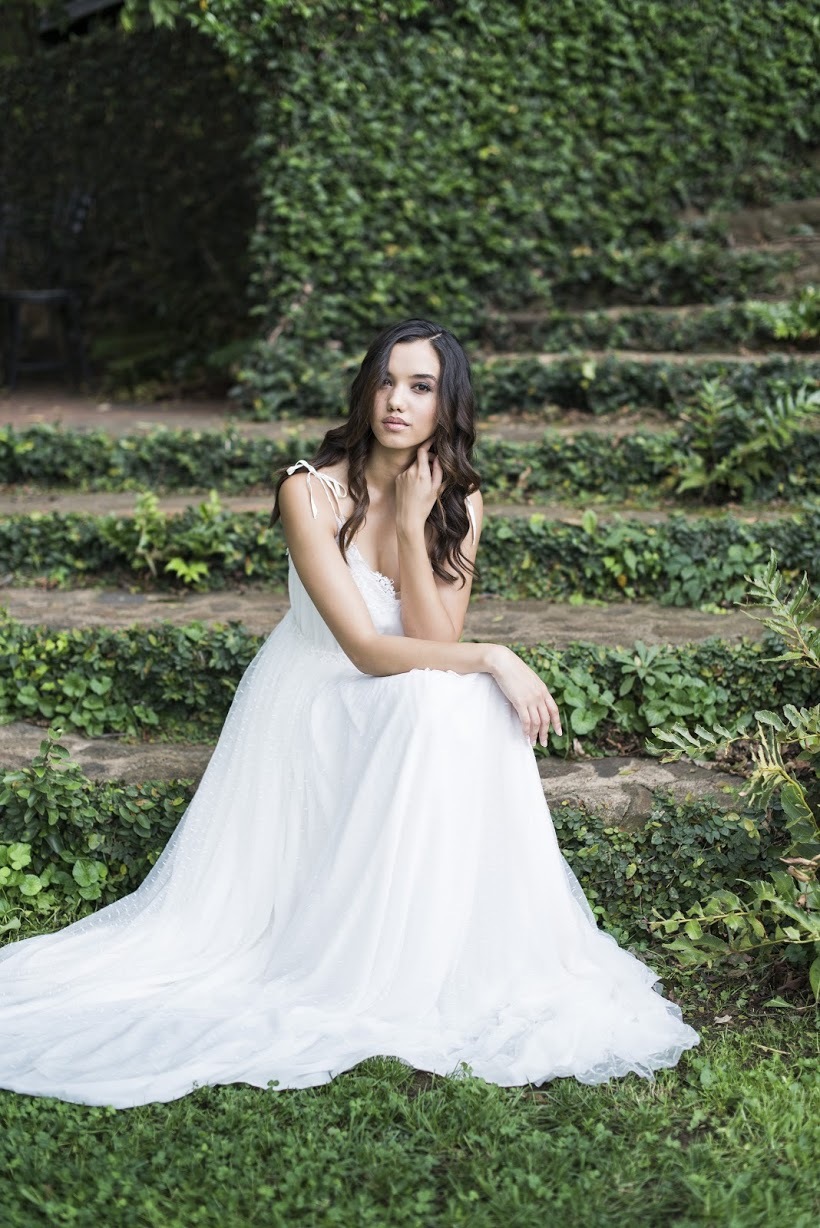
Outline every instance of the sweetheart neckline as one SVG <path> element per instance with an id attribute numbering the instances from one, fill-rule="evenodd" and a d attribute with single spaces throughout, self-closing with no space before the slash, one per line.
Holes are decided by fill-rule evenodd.
<path id="1" fill-rule="evenodd" d="M 347 548 L 354 550 L 365 569 L 378 579 L 385 581 L 390 588 L 390 593 L 395 601 L 400 601 L 400 595 L 392 578 L 374 568 L 366 561 L 359 548 L 354 542 Z"/>

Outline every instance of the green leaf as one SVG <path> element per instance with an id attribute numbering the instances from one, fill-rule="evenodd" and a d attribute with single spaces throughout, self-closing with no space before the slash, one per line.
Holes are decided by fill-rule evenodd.
<path id="1" fill-rule="evenodd" d="M 815 958 L 810 966 L 809 975 L 810 985 L 816 1001 L 820 1001 L 820 955 Z"/>
<path id="2" fill-rule="evenodd" d="M 780 791 L 780 800 L 784 811 L 789 819 L 794 821 L 807 820 L 811 821 L 814 817 L 812 811 L 807 802 L 805 791 L 798 782 L 790 782 L 782 787 Z"/>
<path id="3" fill-rule="evenodd" d="M 102 876 L 101 871 L 103 868 L 100 864 L 89 859 L 78 859 L 74 864 L 72 868 L 72 875 L 77 884 L 82 888 L 89 888 L 97 884 Z"/>

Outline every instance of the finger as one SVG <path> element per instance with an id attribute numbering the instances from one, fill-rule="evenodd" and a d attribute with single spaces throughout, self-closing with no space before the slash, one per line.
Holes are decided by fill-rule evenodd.
<path id="1" fill-rule="evenodd" d="M 549 712 L 552 726 L 557 734 L 560 736 L 562 735 L 562 726 L 560 714 L 557 704 L 549 692 L 547 692 L 546 704 Z"/>
<path id="2" fill-rule="evenodd" d="M 541 716 L 537 706 L 530 706 L 528 710 L 529 714 L 528 735 L 531 745 L 534 747 L 541 724 Z"/>
<path id="3" fill-rule="evenodd" d="M 522 731 L 529 741 L 530 738 L 529 727 L 530 716 L 528 708 L 524 705 L 519 703 L 512 703 L 521 725 Z"/>
<path id="4" fill-rule="evenodd" d="M 548 742 L 551 724 L 551 715 L 545 701 L 539 707 L 539 711 L 540 723 L 538 733 L 538 739 L 542 747 L 546 747 Z"/>

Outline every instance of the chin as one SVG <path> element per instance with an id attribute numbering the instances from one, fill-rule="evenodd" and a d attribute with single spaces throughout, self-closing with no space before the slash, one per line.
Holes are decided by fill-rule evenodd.
<path id="1" fill-rule="evenodd" d="M 426 436 L 418 436 L 407 431 L 402 431 L 396 434 L 385 431 L 373 431 L 374 436 L 381 446 L 387 449 L 404 451 L 409 449 L 418 448 Z"/>

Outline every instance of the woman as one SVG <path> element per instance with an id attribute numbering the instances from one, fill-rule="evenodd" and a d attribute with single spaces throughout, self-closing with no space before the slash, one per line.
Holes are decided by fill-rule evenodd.
<path id="1" fill-rule="evenodd" d="M 445 1075 L 463 1069 L 504 1086 L 570 1076 L 591 1084 L 633 1071 L 648 1078 L 700 1041 L 677 1007 L 656 992 L 657 975 L 598 928 L 580 887 L 558 848 L 530 744 L 561 728 L 557 707 L 542 681 L 506 647 L 460 642 L 483 517 L 477 478 L 471 464 L 474 407 L 467 360 L 454 336 L 433 323 L 411 319 L 384 331 L 371 346 L 352 387 L 348 421 L 328 433 L 313 463 L 301 459 L 280 478 L 273 518 L 281 516 L 290 555 L 290 609 L 242 678 L 213 756 L 189 808 L 147 878 L 134 893 L 55 934 L 20 941 L 0 952 L 0 1086 L 74 1101 L 123 1107 L 180 1097 L 197 1085 L 241 1082 L 290 1088 L 321 1084 L 372 1054 L 385 1054 Z"/>

